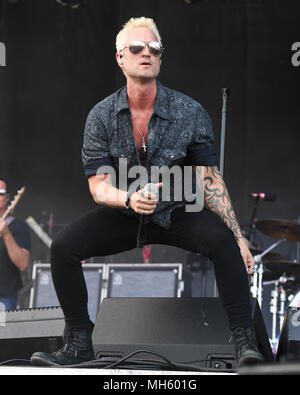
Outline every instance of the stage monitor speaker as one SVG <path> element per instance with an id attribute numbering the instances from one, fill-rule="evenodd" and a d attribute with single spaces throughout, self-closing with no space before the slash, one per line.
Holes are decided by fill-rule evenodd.
<path id="1" fill-rule="evenodd" d="M 160 263 L 156 264 L 111 264 L 107 265 L 108 273 L 108 280 L 107 297 L 180 297 L 182 289 L 182 264 L 178 263 L 172 264 L 163 264 Z"/>
<path id="2" fill-rule="evenodd" d="M 300 308 L 294 307 L 289 307 L 286 312 L 285 317 L 280 336 L 276 358 L 276 360 L 281 362 L 290 361 L 300 361 Z"/>
<path id="3" fill-rule="evenodd" d="M 25 359 L 29 360 L 32 354 L 37 351 L 54 352 L 63 346 L 64 342 L 65 321 L 61 308 L 56 307 L 54 308 L 48 308 L 6 311 L 1 311 L 0 336 L 0 362 L 16 359 Z"/>
<path id="4" fill-rule="evenodd" d="M 102 301 L 96 324 L 93 333 L 93 345 L 98 358 L 111 356 L 116 357 L 122 357 L 139 350 L 145 350 L 161 354 L 173 362 L 213 368 L 219 367 L 223 369 L 235 367 L 234 346 L 230 341 L 231 335 L 223 308 L 218 298 L 107 298 Z M 252 299 L 252 310 L 259 349 L 267 361 L 273 361 L 273 355 L 257 301 Z M 145 353 L 136 355 L 136 359 L 142 358 L 160 360 L 155 357 Z"/>
<path id="5" fill-rule="evenodd" d="M 33 285 L 31 292 L 29 308 L 59 306 L 59 302 L 57 298 L 52 278 L 50 264 L 34 264 L 32 273 Z M 95 322 L 97 317 L 101 298 L 101 294 L 103 283 L 103 279 L 104 265 L 100 264 L 83 264 L 83 269 L 88 291 L 88 309 L 91 321 Z"/>

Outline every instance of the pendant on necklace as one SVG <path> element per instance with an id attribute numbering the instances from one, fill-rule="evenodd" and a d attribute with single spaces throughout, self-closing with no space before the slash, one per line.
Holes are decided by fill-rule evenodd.
<path id="1" fill-rule="evenodd" d="M 147 150 L 147 144 L 146 146 L 145 141 L 143 141 L 142 147 L 145 153 Z"/>

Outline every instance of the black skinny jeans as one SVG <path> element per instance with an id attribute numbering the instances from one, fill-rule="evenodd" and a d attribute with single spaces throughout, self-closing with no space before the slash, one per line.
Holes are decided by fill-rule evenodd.
<path id="1" fill-rule="evenodd" d="M 87 309 L 87 291 L 81 261 L 90 257 L 111 255 L 135 248 L 138 226 L 138 219 L 128 216 L 116 209 L 101 206 L 86 214 L 63 230 L 52 243 L 51 252 L 51 267 L 54 284 L 59 301 L 63 310 L 68 328 L 83 328 L 91 325 Z M 229 322 L 229 326 L 232 330 L 238 326 L 247 327 L 252 325 L 249 285 L 248 277 L 240 251 L 232 232 L 223 222 L 219 216 L 204 208 L 201 212 L 185 212 L 185 207 L 174 209 L 171 218 L 172 222 L 171 227 L 167 230 L 151 222 L 148 226 L 148 235 L 146 244 L 164 244 L 177 247 L 207 256 L 213 263 L 219 295 L 225 309 Z"/>

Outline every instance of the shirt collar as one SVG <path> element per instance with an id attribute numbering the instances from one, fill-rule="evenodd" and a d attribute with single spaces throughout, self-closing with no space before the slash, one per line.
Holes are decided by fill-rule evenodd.
<path id="1" fill-rule="evenodd" d="M 158 81 L 157 82 L 157 94 L 155 106 L 153 112 L 163 119 L 170 119 L 170 112 L 168 96 L 166 88 Z"/>
<path id="2" fill-rule="evenodd" d="M 119 93 L 117 103 L 117 111 L 118 113 L 123 110 L 128 109 L 129 109 L 129 105 L 127 101 L 127 87 L 125 86 L 119 90 Z"/>
<path id="3" fill-rule="evenodd" d="M 170 113 L 169 108 L 168 97 L 166 89 L 159 81 L 155 81 L 157 82 L 157 95 L 154 109 L 153 113 L 164 119 L 170 119 Z M 120 89 L 118 97 L 117 106 L 117 110 L 118 114 L 121 111 L 126 109 L 129 110 L 129 105 L 127 99 L 127 88 L 126 86 L 121 89 Z"/>

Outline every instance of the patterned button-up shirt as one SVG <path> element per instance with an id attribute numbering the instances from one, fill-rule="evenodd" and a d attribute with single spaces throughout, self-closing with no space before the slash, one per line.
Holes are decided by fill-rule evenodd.
<path id="1" fill-rule="evenodd" d="M 166 87 L 157 81 L 157 96 L 154 110 L 148 125 L 148 140 L 147 159 L 144 165 L 150 178 L 144 183 L 154 181 L 150 177 L 151 169 L 154 165 L 158 167 L 165 166 L 171 168 L 175 165 L 182 167 L 194 165 L 203 166 L 213 166 L 217 165 L 215 146 L 211 119 L 204 108 L 197 102 L 191 98 L 181 93 Z M 82 157 L 85 174 L 87 178 L 96 174 L 110 173 L 108 166 L 115 170 L 116 178 L 113 183 L 117 188 L 128 190 L 126 183 L 130 186 L 131 182 L 137 178 L 128 178 L 120 184 L 119 177 L 126 163 L 125 172 L 134 166 L 141 165 L 140 157 L 133 133 L 132 119 L 127 97 L 127 88 L 124 87 L 95 105 L 90 112 L 86 122 L 82 153 Z M 171 176 L 170 181 L 170 197 L 169 201 L 160 200 L 150 220 L 164 228 L 168 228 L 171 222 L 170 217 L 173 209 L 187 204 L 184 195 L 180 201 L 174 198 L 174 187 Z M 126 214 L 140 217 L 134 210 L 119 209 Z"/>

